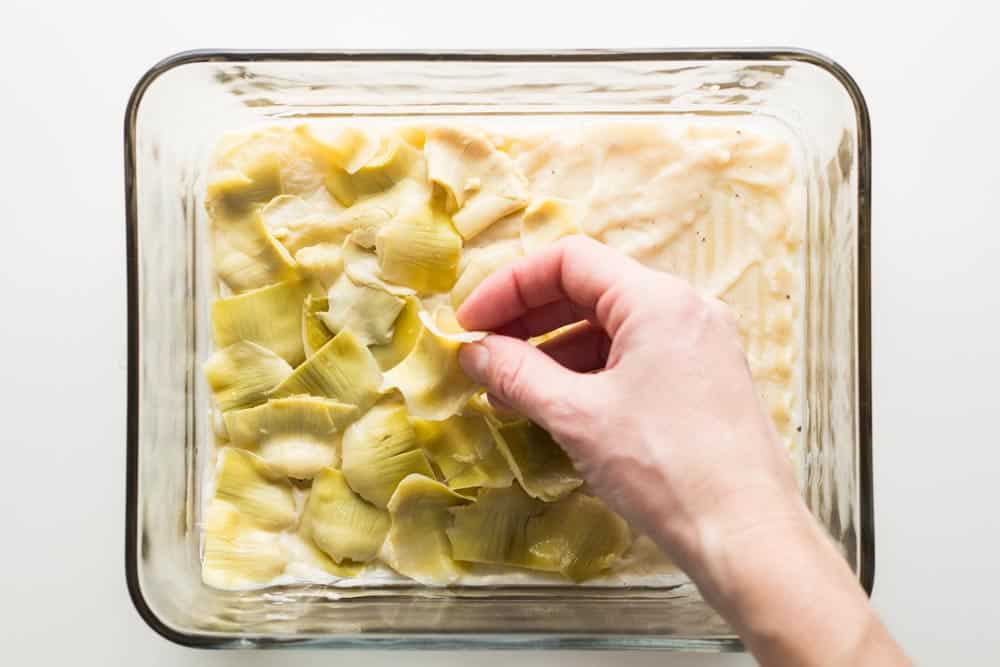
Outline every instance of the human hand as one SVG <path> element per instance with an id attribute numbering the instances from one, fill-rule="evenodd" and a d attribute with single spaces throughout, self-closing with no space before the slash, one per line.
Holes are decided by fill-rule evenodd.
<path id="1" fill-rule="evenodd" d="M 769 600 L 789 584 L 798 590 L 825 591 L 831 582 L 844 624 L 834 632 L 820 661 L 825 665 L 832 654 L 856 659 L 855 649 L 869 640 L 873 615 L 854 577 L 812 519 L 800 497 L 791 463 L 755 392 L 732 311 L 720 301 L 702 297 L 685 281 L 644 267 L 628 257 L 585 237 L 570 237 L 491 276 L 464 302 L 457 315 L 463 327 L 498 333 L 461 349 L 460 360 L 467 373 L 485 386 L 492 397 L 545 427 L 565 450 L 594 492 L 635 526 L 650 535 L 690 575 L 705 597 L 735 625 L 761 660 L 795 657 L 781 632 L 787 623 L 807 621 L 808 598 L 786 598 L 780 610 Z M 575 322 L 579 324 L 536 347 L 524 340 Z M 785 557 L 803 562 L 798 574 L 783 580 L 792 569 L 775 567 Z M 810 641 L 824 635 L 812 629 Z"/>

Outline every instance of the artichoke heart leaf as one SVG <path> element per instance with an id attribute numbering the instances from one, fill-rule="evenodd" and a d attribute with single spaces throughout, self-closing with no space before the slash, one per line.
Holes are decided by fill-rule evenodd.
<path id="1" fill-rule="evenodd" d="M 331 332 L 337 332 L 349 328 L 363 345 L 386 344 L 392 340 L 394 324 L 405 304 L 403 299 L 384 291 L 363 285 L 355 285 L 346 274 L 342 274 L 328 291 L 328 310 L 317 315 Z"/>
<path id="2" fill-rule="evenodd" d="M 266 530 L 282 530 L 297 523 L 296 507 L 291 484 L 286 477 L 267 464 L 264 460 L 245 450 L 228 447 L 220 451 L 215 493 L 215 498 L 229 502 L 246 518 Z"/>
<path id="3" fill-rule="evenodd" d="M 466 569 L 452 558 L 451 546 L 446 532 L 452 520 L 448 509 L 469 503 L 470 499 L 456 493 L 436 480 L 420 474 L 410 474 L 399 483 L 388 504 L 391 522 L 387 540 L 390 566 L 398 572 L 426 585 L 445 585 L 455 582 Z"/>
<path id="4" fill-rule="evenodd" d="M 272 399 L 263 405 L 243 410 L 234 410 L 224 414 L 225 425 L 233 446 L 254 451 L 275 469 L 292 478 L 309 479 L 326 466 L 339 464 L 338 448 L 341 434 L 348 424 L 358 416 L 358 408 L 331 399 L 309 396 L 293 396 L 286 398 Z"/>
<path id="5" fill-rule="evenodd" d="M 206 511 L 204 534 L 202 578 L 207 585 L 221 590 L 240 590 L 264 584 L 283 573 L 289 561 L 289 555 L 279 542 L 279 534 L 263 530 L 245 517 L 230 503 L 217 499 L 211 501 Z"/>
<path id="6" fill-rule="evenodd" d="M 203 367 L 206 378 L 211 389 L 218 409 L 223 412 L 263 404 L 271 391 L 292 374 L 293 370 L 286 360 L 258 344 L 247 341 L 239 341 L 213 353 Z"/>
<path id="7" fill-rule="evenodd" d="M 303 282 L 291 281 L 260 288 L 234 296 L 216 300 L 212 307 L 212 323 L 216 345 L 222 348 L 238 341 L 249 341 L 273 351 L 294 366 L 302 362 L 305 358 L 300 331 L 300 309 L 308 289 Z"/>
<path id="8" fill-rule="evenodd" d="M 302 394 L 332 398 L 364 410 L 373 404 L 379 395 L 379 388 L 382 381 L 382 375 L 372 354 L 349 329 L 345 329 L 337 334 L 297 368 L 272 391 L 272 397 L 278 398 Z"/>
<path id="9" fill-rule="evenodd" d="M 366 562 L 375 558 L 388 532 L 390 521 L 388 512 L 365 501 L 351 489 L 341 471 L 328 467 L 321 470 L 315 477 L 306 502 L 299 531 L 311 539 L 322 551 L 338 564 L 344 561 Z"/>
<path id="10" fill-rule="evenodd" d="M 374 406 L 364 415 L 347 429 L 342 440 L 342 471 L 350 487 L 363 498 L 379 508 L 385 508 L 398 483 L 409 474 L 421 474 L 433 478 L 433 472 L 403 405 L 390 396 Z"/>
<path id="11" fill-rule="evenodd" d="M 581 485 L 582 481 L 566 454 L 544 429 L 527 420 L 521 420 L 505 423 L 497 423 L 492 420 L 486 420 L 495 438 L 497 448 L 508 464 L 515 477 L 528 495 L 546 502 L 552 502 L 564 497 Z"/>

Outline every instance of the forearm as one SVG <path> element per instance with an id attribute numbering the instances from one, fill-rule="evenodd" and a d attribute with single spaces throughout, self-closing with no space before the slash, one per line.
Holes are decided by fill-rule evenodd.
<path id="1" fill-rule="evenodd" d="M 706 598 L 733 626 L 762 665 L 906 665 L 910 663 L 879 621 L 852 572 L 802 504 L 798 502 L 778 520 L 761 523 L 757 529 L 733 534 L 726 533 L 724 521 L 699 528 L 698 546 L 689 550 L 687 570 Z"/>

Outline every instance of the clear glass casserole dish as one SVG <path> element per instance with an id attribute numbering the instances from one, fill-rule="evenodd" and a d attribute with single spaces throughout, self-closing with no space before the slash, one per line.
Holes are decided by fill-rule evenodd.
<path id="1" fill-rule="evenodd" d="M 667 648 L 687 650 L 739 650 L 740 641 L 688 583 L 671 588 L 559 586 L 544 587 L 340 589 L 301 585 L 240 592 L 217 591 L 201 583 L 199 554 L 201 491 L 197 474 L 199 462 L 212 445 L 209 393 L 199 369 L 212 344 L 208 313 L 214 290 L 202 197 L 208 151 L 223 132 L 254 124 L 325 118 L 482 120 L 513 117 L 557 119 L 646 118 L 675 114 L 752 115 L 776 121 L 793 137 L 802 158 L 806 191 L 801 480 L 805 499 L 870 593 L 873 581 L 874 543 L 872 512 L 869 298 L 870 131 L 866 106 L 858 87 L 841 67 L 818 54 L 795 50 L 485 53 L 187 52 L 154 66 L 137 85 L 126 109 L 125 132 L 129 345 L 127 452 L 126 571 L 130 595 L 143 618 L 163 636 L 183 645 L 238 648 L 277 646 L 435 648 Z"/>

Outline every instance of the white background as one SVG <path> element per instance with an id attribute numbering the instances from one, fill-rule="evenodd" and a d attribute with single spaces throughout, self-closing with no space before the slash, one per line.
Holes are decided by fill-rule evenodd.
<path id="1" fill-rule="evenodd" d="M 126 348 L 121 116 L 131 87 L 149 65 L 174 52 L 197 47 L 292 48 L 517 48 L 743 46 L 802 46 L 837 58 L 856 77 L 870 104 L 874 135 L 873 266 L 875 465 L 877 561 L 874 603 L 898 639 L 921 664 L 987 665 L 1000 661 L 998 593 L 998 462 L 1000 299 L 1000 176 L 997 112 L 1000 59 L 990 2 L 822 2 L 787 1 L 687 2 L 467 0 L 449 5 L 428 0 L 348 2 L 138 0 L 69 2 L 4 1 L 0 6 L 0 455 L 0 658 L 3 664 L 280 665 L 364 664 L 463 665 L 729 665 L 753 664 L 747 656 L 578 653 L 439 653 L 203 652 L 173 646 L 150 631 L 132 609 L 125 589 L 123 559 Z"/>

